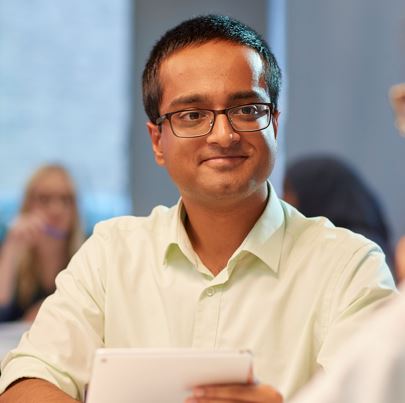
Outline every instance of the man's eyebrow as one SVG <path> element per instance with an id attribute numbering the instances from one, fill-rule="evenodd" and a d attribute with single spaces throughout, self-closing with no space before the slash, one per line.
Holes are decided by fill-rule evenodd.
<path id="1" fill-rule="evenodd" d="M 207 101 L 207 98 L 203 96 L 196 94 L 190 94 L 192 95 L 181 96 L 171 101 L 169 105 L 170 108 L 174 107 L 179 106 L 191 105 L 204 102 L 205 101 Z"/>
<path id="2" fill-rule="evenodd" d="M 229 100 L 231 101 L 246 100 L 255 100 L 260 101 L 267 102 L 269 97 L 265 91 L 257 91 L 253 90 L 251 91 L 242 91 L 234 93 L 229 96 Z"/>

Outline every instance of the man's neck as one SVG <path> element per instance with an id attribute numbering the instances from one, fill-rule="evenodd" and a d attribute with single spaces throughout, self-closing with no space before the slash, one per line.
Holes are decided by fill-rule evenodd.
<path id="1" fill-rule="evenodd" d="M 183 203 L 187 213 L 185 227 L 193 247 L 203 263 L 214 275 L 218 274 L 226 265 L 229 259 L 235 251 L 241 244 L 255 224 L 265 208 L 267 201 L 267 192 L 262 192 L 240 201 L 221 206 L 196 203 L 194 200 L 183 199 Z"/>

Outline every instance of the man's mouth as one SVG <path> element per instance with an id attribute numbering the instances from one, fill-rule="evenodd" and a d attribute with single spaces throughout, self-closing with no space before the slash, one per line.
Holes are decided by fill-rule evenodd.
<path id="1" fill-rule="evenodd" d="M 240 154 L 232 154 L 228 155 L 220 154 L 221 155 L 216 155 L 204 157 L 201 161 L 201 165 L 202 164 L 212 167 L 233 167 L 239 165 L 239 164 L 244 162 L 248 157 L 246 155 Z"/>

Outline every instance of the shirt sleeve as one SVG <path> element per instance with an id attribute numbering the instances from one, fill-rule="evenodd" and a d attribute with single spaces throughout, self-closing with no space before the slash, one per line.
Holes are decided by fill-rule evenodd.
<path id="1" fill-rule="evenodd" d="M 328 302 L 329 306 L 323 319 L 324 336 L 318 357 L 318 364 L 328 371 L 331 362 L 339 352 L 340 347 L 360 328 L 363 321 L 371 316 L 373 312 L 389 301 L 396 294 L 394 281 L 385 260 L 385 256 L 376 244 L 368 242 L 353 253 L 341 270 L 337 273 L 330 285 L 331 290 Z"/>
<path id="2" fill-rule="evenodd" d="M 104 245 L 105 239 L 99 234 L 95 233 L 82 247 L 72 259 L 67 268 L 59 274 L 56 280 L 56 292 L 45 300 L 30 330 L 24 334 L 17 348 L 8 353 L 2 363 L 1 369 L 0 388 L 0 394 L 15 380 L 25 377 L 32 377 L 44 379 L 54 384 L 74 398 L 83 399 L 85 385 L 88 381 L 95 349 L 103 346 L 104 336 L 104 305 L 105 275 L 103 262 L 105 251 Z"/>

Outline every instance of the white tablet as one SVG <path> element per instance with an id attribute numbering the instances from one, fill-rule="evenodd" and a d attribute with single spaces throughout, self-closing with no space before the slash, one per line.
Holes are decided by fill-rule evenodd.
<path id="1" fill-rule="evenodd" d="M 86 397 L 86 403 L 183 403 L 193 387 L 198 385 L 232 383 L 247 383 L 252 365 L 252 354 L 248 351 L 211 350 L 189 349 L 126 349 L 100 349 L 96 351 L 92 373 Z"/>

